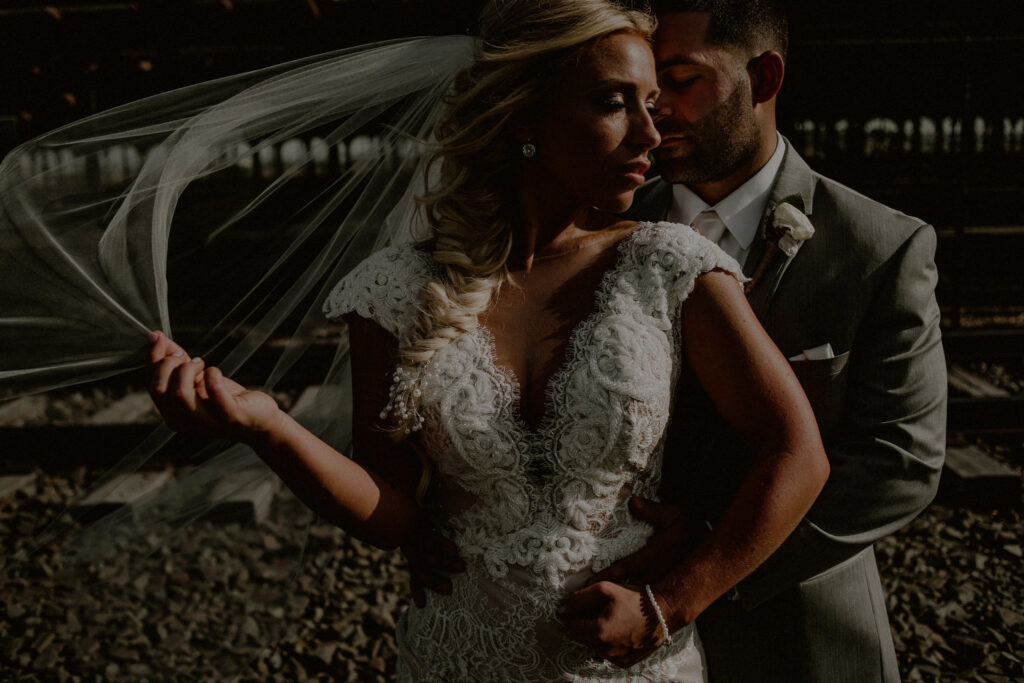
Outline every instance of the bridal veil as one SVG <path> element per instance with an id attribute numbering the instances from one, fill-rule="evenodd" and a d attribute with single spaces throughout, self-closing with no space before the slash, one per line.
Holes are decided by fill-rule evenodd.
<path id="1" fill-rule="evenodd" d="M 457 36 L 388 42 L 341 51 L 176 90 L 107 111 L 59 129 L 16 148 L 0 163 L 0 398 L 6 399 L 136 370 L 144 364 L 150 329 L 161 329 L 231 375 L 241 371 L 270 338 L 287 338 L 262 386 L 269 391 L 292 369 L 325 328 L 322 304 L 331 286 L 375 249 L 415 238 L 419 224 L 415 195 L 423 189 L 424 154 L 445 93 L 456 73 L 471 62 L 475 39 Z M 61 543 L 64 557 L 86 561 L 123 552 L 136 537 L 162 538 L 202 515 L 210 505 L 210 490 L 229 478 L 239 483 L 272 476 L 249 450 L 224 444 L 208 445 L 188 474 L 134 504 L 86 525 L 64 515 L 35 544 Z M 349 445 L 347 345 L 343 339 L 325 376 L 317 380 L 322 396 L 296 417 L 328 442 L 345 451 Z M 141 468 L 175 436 L 163 426 L 130 453 L 107 478 Z M 263 182 L 241 182 L 247 174 L 259 176 L 265 151 L 293 139 L 305 140 L 305 150 L 286 160 Z M 352 141 L 344 164 L 322 168 L 338 145 Z M 312 174 L 323 179 L 316 184 L 302 181 Z M 240 239 L 257 231 L 258 239 Z"/>

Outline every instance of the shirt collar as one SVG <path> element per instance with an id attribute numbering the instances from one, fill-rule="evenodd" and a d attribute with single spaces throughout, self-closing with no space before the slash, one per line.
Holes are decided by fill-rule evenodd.
<path id="1" fill-rule="evenodd" d="M 785 151 L 785 144 L 781 135 L 777 132 L 777 147 L 770 160 L 750 178 L 734 191 L 713 206 L 709 205 L 686 186 L 682 184 L 673 184 L 673 219 L 690 225 L 698 214 L 707 209 L 713 208 L 728 230 L 744 250 L 749 248 L 755 237 L 777 174 L 781 167 Z"/>

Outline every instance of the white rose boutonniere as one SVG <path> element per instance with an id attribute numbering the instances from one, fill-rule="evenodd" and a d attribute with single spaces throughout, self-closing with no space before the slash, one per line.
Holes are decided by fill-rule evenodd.
<path id="1" fill-rule="evenodd" d="M 803 242 L 809 239 L 814 235 L 815 229 L 806 215 L 792 203 L 785 202 L 777 205 L 773 213 L 771 224 L 767 229 L 768 237 L 772 242 L 789 257 L 794 256 Z M 773 240 L 773 233 L 779 233 Z"/>
<path id="2" fill-rule="evenodd" d="M 745 287 L 748 292 L 755 286 L 777 255 L 784 255 L 788 260 L 797 254 L 802 245 L 814 235 L 815 230 L 807 215 L 803 211 L 803 201 L 801 195 L 790 195 L 778 202 L 771 210 L 766 218 L 765 237 L 767 244 L 761 261 Z"/>

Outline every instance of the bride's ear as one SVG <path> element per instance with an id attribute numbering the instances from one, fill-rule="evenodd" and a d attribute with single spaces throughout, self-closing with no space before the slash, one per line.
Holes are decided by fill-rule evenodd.
<path id="1" fill-rule="evenodd" d="M 535 137 L 534 132 L 534 127 L 523 122 L 514 125 L 512 129 L 516 142 L 521 144 L 533 141 Z"/>
<path id="2" fill-rule="evenodd" d="M 785 71 L 785 64 L 781 54 L 773 50 L 768 50 L 750 60 L 747 65 L 751 86 L 753 102 L 757 104 L 767 102 L 776 96 L 781 88 Z"/>
<path id="3" fill-rule="evenodd" d="M 537 136 L 542 126 L 543 121 L 538 110 L 538 106 L 535 104 L 518 111 L 513 115 L 507 125 L 517 143 L 522 144 L 536 141 Z"/>

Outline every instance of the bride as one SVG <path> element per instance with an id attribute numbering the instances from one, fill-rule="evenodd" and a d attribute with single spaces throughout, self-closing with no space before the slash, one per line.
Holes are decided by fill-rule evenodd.
<path id="1" fill-rule="evenodd" d="M 828 467 L 810 408 L 787 364 L 759 327 L 742 294 L 736 262 L 686 226 L 620 220 L 648 168 L 647 153 L 655 147 L 658 91 L 649 43 L 654 19 L 606 0 L 493 1 L 482 18 L 483 37 L 471 66 L 458 74 L 435 132 L 437 145 L 423 202 L 432 232 L 430 240 L 378 250 L 336 285 L 325 306 L 326 315 L 346 321 L 351 349 L 354 459 L 330 447 L 281 410 L 269 395 L 244 388 L 158 332 L 151 333 L 150 393 L 168 424 L 180 431 L 227 437 L 250 445 L 312 509 L 361 538 L 386 549 L 401 546 L 428 520 L 452 538 L 468 570 L 452 577 L 453 592 L 409 609 L 398 626 L 402 680 L 611 680 L 690 681 L 706 679 L 694 617 L 764 560 L 797 524 L 825 482 Z M 684 562 L 655 586 L 602 582 L 582 589 L 587 577 L 642 546 L 651 529 L 629 516 L 627 499 L 657 492 L 675 381 L 684 362 L 691 366 L 723 415 L 759 446 L 760 458 L 719 524 Z"/>

